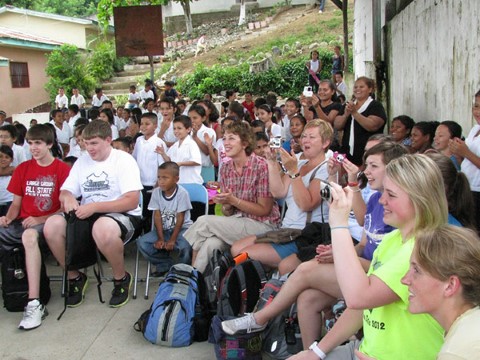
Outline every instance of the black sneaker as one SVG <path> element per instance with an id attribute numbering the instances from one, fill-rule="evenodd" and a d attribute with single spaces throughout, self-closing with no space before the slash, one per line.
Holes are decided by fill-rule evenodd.
<path id="1" fill-rule="evenodd" d="M 126 272 L 125 278 L 119 281 L 114 279 L 114 288 L 112 292 L 112 296 L 109 303 L 110 307 L 120 307 L 124 305 L 128 302 L 129 298 L 129 293 L 132 283 L 132 277 L 130 273 Z"/>
<path id="2" fill-rule="evenodd" d="M 86 290 L 88 286 L 88 280 L 87 276 L 83 273 L 79 271 L 79 276 L 75 279 L 69 279 L 69 291 L 67 301 L 67 306 L 72 308 L 76 307 L 82 304 L 84 300 Z"/>

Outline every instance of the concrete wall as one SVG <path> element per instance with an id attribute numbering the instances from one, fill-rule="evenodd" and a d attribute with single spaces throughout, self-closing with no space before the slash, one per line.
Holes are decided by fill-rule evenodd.
<path id="1" fill-rule="evenodd" d="M 0 22 L 1 26 L 12 29 L 41 36 L 64 43 L 67 43 L 75 45 L 80 48 L 85 49 L 86 47 L 86 34 L 85 29 L 86 25 L 60 21 L 51 19 L 6 12 L 0 15 Z"/>
<path id="2" fill-rule="evenodd" d="M 0 67 L 0 108 L 6 112 L 8 117 L 16 113 L 23 112 L 42 103 L 49 102 L 49 96 L 43 86 L 47 81 L 47 77 L 44 70 L 46 66 L 47 59 L 44 51 L 28 50 L 18 48 L 1 46 L 0 49 L 2 56 L 8 58 L 12 61 L 17 62 L 27 62 L 29 74 L 29 88 L 12 88 L 10 77 L 10 67 Z"/>
<path id="3" fill-rule="evenodd" d="M 416 121 L 427 120 L 456 120 L 462 127 L 465 136 L 474 124 L 471 112 L 473 95 L 480 89 L 480 44 L 478 36 L 480 32 L 480 0 L 442 0 L 438 1 L 418 0 L 411 3 L 391 20 L 387 27 L 387 47 L 386 51 L 389 71 L 389 118 L 404 113 L 413 117 Z"/>

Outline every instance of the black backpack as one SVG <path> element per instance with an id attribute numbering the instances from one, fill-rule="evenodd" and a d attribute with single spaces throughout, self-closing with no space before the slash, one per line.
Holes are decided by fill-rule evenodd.
<path id="1" fill-rule="evenodd" d="M 265 284 L 267 280 L 265 272 L 260 262 L 256 260 L 248 259 L 230 268 L 229 268 L 221 283 L 219 294 L 217 310 L 217 315 L 222 316 L 239 316 L 243 315 L 247 312 L 252 312 L 259 298 L 259 293 Z"/>
<path id="2" fill-rule="evenodd" d="M 1 269 L 2 283 L 2 291 L 4 306 L 8 311 L 15 312 L 22 312 L 28 301 L 28 281 L 25 263 L 25 253 L 23 247 L 18 247 L 6 252 L 3 256 Z M 50 282 L 49 278 L 47 275 L 45 265 L 42 260 L 40 279 L 40 300 L 42 304 L 46 305 L 51 297 Z"/>
<path id="3" fill-rule="evenodd" d="M 231 267 L 235 266 L 235 261 L 229 252 L 223 252 L 217 249 L 215 249 L 203 274 L 205 286 L 206 300 L 208 310 L 212 316 L 216 314 L 221 283 L 227 272 Z"/>

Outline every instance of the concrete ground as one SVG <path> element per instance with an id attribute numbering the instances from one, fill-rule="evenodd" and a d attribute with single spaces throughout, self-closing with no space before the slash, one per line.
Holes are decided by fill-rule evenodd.
<path id="1" fill-rule="evenodd" d="M 105 304 L 99 302 L 96 286 L 97 282 L 91 269 L 88 270 L 89 282 L 85 302 L 77 308 L 68 309 L 59 322 L 57 318 L 63 309 L 63 299 L 60 295 L 61 291 L 61 281 L 51 281 L 52 297 L 47 307 L 49 314 L 39 328 L 29 331 L 22 331 L 17 328 L 23 313 L 13 313 L 0 308 L 0 358 L 7 360 L 49 360 L 66 359 L 70 360 L 91 359 L 113 360 L 124 359 L 147 359 L 160 358 L 164 360 L 175 359 L 215 359 L 213 345 L 207 342 L 195 343 L 188 347 L 180 348 L 170 348 L 157 346 L 146 341 L 141 334 L 133 329 L 133 325 L 139 317 L 152 303 L 159 281 L 155 280 L 151 283 L 148 300 L 144 299 L 145 282 L 139 283 L 138 296 L 135 300 L 130 297 L 129 303 L 118 309 L 108 308 L 108 303 L 113 286 L 112 282 L 104 281 L 102 291 Z M 133 274 L 135 258 L 134 245 L 129 245 L 126 250 L 126 258 L 127 270 Z M 49 276 L 61 274 L 61 270 L 50 258 L 46 263 Z M 146 262 L 142 259 L 140 263 L 140 274 L 144 279 L 146 270 Z M 104 261 L 105 276 L 112 276 L 108 264 Z"/>

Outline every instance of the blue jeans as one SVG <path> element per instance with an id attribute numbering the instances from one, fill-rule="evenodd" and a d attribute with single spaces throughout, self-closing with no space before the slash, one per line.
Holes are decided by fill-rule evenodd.
<path id="1" fill-rule="evenodd" d="M 320 0 L 319 10 L 323 11 L 324 9 L 326 0 Z"/>
<path id="2" fill-rule="evenodd" d="M 156 266 L 156 271 L 161 272 L 167 272 L 174 263 L 173 259 L 169 251 L 156 249 L 153 245 L 158 239 L 156 230 L 152 230 L 141 237 L 137 240 L 137 247 L 144 257 Z M 192 249 L 190 244 L 184 239 L 183 234 L 188 228 L 182 228 L 179 234 L 173 251 L 178 253 L 178 262 L 180 263 L 191 264 Z M 163 233 L 165 243 L 169 240 L 173 231 L 174 230 L 164 230 Z"/>

